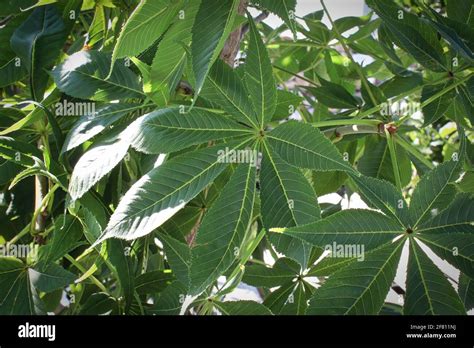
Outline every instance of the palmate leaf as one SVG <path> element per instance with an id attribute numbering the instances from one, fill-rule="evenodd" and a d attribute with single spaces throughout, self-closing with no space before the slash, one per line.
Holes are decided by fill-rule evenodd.
<path id="1" fill-rule="evenodd" d="M 317 129 L 308 124 L 304 124 L 296 121 L 290 121 L 280 125 L 270 132 L 265 135 L 265 138 L 277 154 L 284 160 L 290 164 L 299 167 L 322 171 L 337 170 L 348 172 L 355 172 L 349 163 L 343 160 L 342 156 L 335 146 Z"/>
<path id="2" fill-rule="evenodd" d="M 381 179 L 388 181 L 394 184 L 396 184 L 391 156 L 387 142 L 387 140 L 379 135 L 373 135 L 366 137 L 364 155 L 359 159 L 357 166 L 358 170 L 364 175 Z M 395 151 L 401 178 L 402 187 L 410 182 L 412 173 L 411 167 L 411 163 L 406 151 L 400 146 L 396 146 Z"/>
<path id="3" fill-rule="evenodd" d="M 453 202 L 447 208 L 437 215 L 417 228 L 416 232 L 416 237 L 432 249 L 434 252 L 470 277 L 474 277 L 474 226 L 472 223 L 474 220 L 474 198 L 468 194 L 463 193 L 457 195 Z"/>
<path id="4" fill-rule="evenodd" d="M 69 184 L 68 191 L 71 197 L 72 201 L 74 201 L 81 197 L 102 178 L 110 172 L 127 154 L 130 144 L 130 140 L 128 135 L 130 130 L 126 129 L 119 133 L 112 134 L 104 139 L 95 143 L 79 160 L 75 166 Z"/>
<path id="5" fill-rule="evenodd" d="M 195 91 L 195 97 L 199 95 L 207 75 L 212 65 L 217 58 L 224 45 L 226 40 L 232 29 L 233 24 L 236 17 L 239 0 L 223 0 L 216 3 L 214 0 L 201 0 L 201 4 L 198 11 L 192 30 L 192 38 L 191 51 L 194 76 L 196 82 Z"/>
<path id="6" fill-rule="evenodd" d="M 332 108 L 347 109 L 353 109 L 358 107 L 360 103 L 357 99 L 350 94 L 344 87 L 338 84 L 325 80 L 319 76 L 319 80 L 321 83 L 321 87 L 316 88 L 312 87 L 307 87 L 308 90 L 315 95 L 319 102 L 327 106 Z"/>
<path id="7" fill-rule="evenodd" d="M 284 315 L 304 315 L 306 311 L 308 306 L 308 302 L 314 290 L 311 285 L 301 280 L 297 282 L 295 287 L 288 297 L 285 303 L 277 314 Z"/>
<path id="8" fill-rule="evenodd" d="M 147 173 L 130 188 L 120 202 L 111 218 L 103 235 L 96 243 L 99 243 L 106 239 L 114 237 L 129 240 L 144 236 L 160 226 L 170 218 L 188 202 L 198 194 L 222 172 L 228 165 L 225 155 L 220 158 L 219 151 L 225 151 L 226 147 L 230 149 L 235 149 L 245 145 L 249 140 L 241 142 L 222 144 L 213 147 L 186 153 L 176 157 Z"/>
<path id="9" fill-rule="evenodd" d="M 110 66 L 112 69 L 117 58 L 134 56 L 142 52 L 156 41 L 165 32 L 184 4 L 183 0 L 172 1 L 160 0 L 142 0 L 136 8 L 122 29 L 115 45 Z"/>
<path id="10" fill-rule="evenodd" d="M 224 315 L 272 315 L 272 312 L 266 307 L 264 305 L 254 301 L 243 300 L 241 301 L 214 302 L 215 307 Z"/>
<path id="11" fill-rule="evenodd" d="M 190 285 L 190 294 L 195 295 L 200 293 L 230 267 L 240 253 L 240 249 L 251 219 L 255 196 L 256 167 L 251 164 L 241 164 L 237 168 L 229 181 L 204 217 L 196 237 L 195 244 L 191 250 Z M 222 216 L 226 217 L 223 222 Z"/>
<path id="12" fill-rule="evenodd" d="M 191 40 L 191 30 L 193 26 L 196 15 L 200 5 L 200 0 L 189 1 L 183 9 L 184 13 L 184 19 L 177 19 L 166 32 L 163 38 L 160 42 L 152 63 L 150 73 L 150 77 L 152 81 L 152 90 L 162 96 L 162 104 L 167 105 L 171 94 L 179 81 L 187 59 L 187 53 L 185 47 L 189 45 Z"/>
<path id="13" fill-rule="evenodd" d="M 301 226 L 285 228 L 273 228 L 269 231 L 276 232 L 299 238 L 315 246 L 323 248 L 334 243 L 341 245 L 351 244 L 349 245 L 359 244 L 363 245 L 366 251 L 372 249 L 389 242 L 394 238 L 404 232 L 403 228 L 395 221 L 378 212 L 370 210 L 350 209 L 341 211 L 321 220 Z"/>
<path id="14" fill-rule="evenodd" d="M 248 14 L 249 20 L 250 33 L 249 48 L 248 46 L 245 68 L 245 81 L 249 95 L 261 127 L 264 127 L 271 119 L 275 111 L 277 98 L 276 93 L 276 84 L 273 75 L 272 66 L 265 46 L 253 20 L 250 14 Z"/>
<path id="15" fill-rule="evenodd" d="M 367 0 L 367 4 L 382 18 L 383 24 L 388 31 L 391 40 L 398 46 L 402 48 L 409 53 L 422 65 L 430 70 L 439 71 L 448 71 L 449 69 L 446 64 L 446 60 L 444 56 L 442 47 L 438 39 L 436 30 L 413 14 L 402 10 L 399 6 L 394 6 L 393 2 L 386 0 Z"/>
<path id="16" fill-rule="evenodd" d="M 260 195 L 261 201 L 261 213 L 264 226 L 268 229 L 275 226 L 284 227 L 290 227 L 307 223 L 319 220 L 320 216 L 320 211 L 316 195 L 310 184 L 303 175 L 300 170 L 286 163 L 264 143 L 264 154 L 260 176 L 260 181 L 261 191 Z M 311 246 L 300 240 L 284 235 L 271 234 L 270 240 L 277 250 L 283 253 L 287 256 L 296 260 L 305 268 L 308 262 L 311 250 Z"/>
<path id="17" fill-rule="evenodd" d="M 427 105 L 422 109 L 424 117 L 424 122 L 423 126 L 425 127 L 435 122 L 441 118 L 449 107 L 456 95 L 455 91 L 454 89 L 444 94 L 433 102 Z M 437 93 L 449 87 L 450 82 L 440 85 L 428 85 L 423 88 L 422 92 L 421 101 L 422 103 Z"/>
<path id="18" fill-rule="evenodd" d="M 32 285 L 40 291 L 45 292 L 51 292 L 58 289 L 61 289 L 70 284 L 73 283 L 76 278 L 76 275 L 66 270 L 60 266 L 54 263 L 49 263 L 47 264 L 38 264 L 33 268 L 28 268 L 28 276 L 30 281 Z"/>
<path id="19" fill-rule="evenodd" d="M 366 255 L 363 261 L 353 262 L 332 274 L 322 287 L 316 290 L 310 301 L 306 314 L 316 314 L 320 315 L 324 314 L 339 315 L 347 314 L 356 315 L 373 315 L 378 314 L 382 307 L 393 280 L 395 277 L 405 239 L 396 242 L 374 250 Z"/>
<path id="20" fill-rule="evenodd" d="M 204 143 L 208 141 L 242 135 L 250 135 L 253 133 L 249 129 L 239 124 L 224 116 L 201 109 L 195 107 L 185 114 L 181 113 L 179 108 L 174 108 L 160 109 L 138 118 L 132 126 L 133 130 L 130 136 L 132 146 L 140 152 L 157 154 L 174 152 L 188 147 L 192 145 Z"/>
<path id="21" fill-rule="evenodd" d="M 57 86 L 60 90 L 69 95 L 76 98 L 87 99 L 98 101 L 107 101 L 128 98 L 140 98 L 144 97 L 138 78 L 135 74 L 122 63 L 115 64 L 110 76 L 107 76 L 111 62 L 110 55 L 99 51 L 79 51 L 71 56 L 53 69 L 52 75 Z"/>
<path id="22" fill-rule="evenodd" d="M 137 104 L 132 104 L 122 103 L 118 104 L 108 104 L 101 106 L 96 109 L 94 114 L 87 113 L 81 116 L 68 133 L 63 145 L 62 152 L 66 152 L 82 144 L 103 131 L 109 126 L 128 114 L 141 106 Z"/>
<path id="23" fill-rule="evenodd" d="M 277 1 L 269 0 L 253 0 L 252 2 L 272 12 L 282 19 L 288 27 L 292 32 L 296 39 L 296 32 L 297 28 L 295 18 L 295 13 L 297 0 L 281 0 Z"/>
<path id="24" fill-rule="evenodd" d="M 189 282 L 189 270 L 191 262 L 191 249 L 187 244 L 165 234 L 160 234 L 159 237 L 160 240 L 163 244 L 164 250 L 171 268 L 179 281 L 187 286 L 188 286 Z"/>
<path id="25" fill-rule="evenodd" d="M 39 248 L 38 255 L 40 261 L 46 264 L 56 261 L 75 248 L 80 245 L 79 241 L 83 234 L 79 220 L 69 215 L 62 215 L 55 219 L 53 234 L 52 232 L 52 237 L 47 244 Z"/>
<path id="26" fill-rule="evenodd" d="M 67 36 L 66 28 L 59 12 L 55 6 L 52 5 L 48 6 L 43 6 L 35 9 L 27 20 L 22 23 L 15 31 L 10 40 L 12 48 L 25 65 L 30 75 L 30 86 L 33 100 L 42 100 L 47 85 L 48 75 L 44 69 L 48 68 L 59 55 L 61 49 Z"/>
<path id="27" fill-rule="evenodd" d="M 211 69 L 201 92 L 201 96 L 219 105 L 223 110 L 227 112 L 237 120 L 248 125 L 251 125 L 257 128 L 258 118 L 254 110 L 245 85 L 236 72 L 221 60 L 217 60 Z"/>
<path id="28" fill-rule="evenodd" d="M 242 281 L 252 286 L 259 287 L 265 287 L 269 288 L 281 286 L 283 284 L 291 282 L 299 273 L 300 266 L 290 259 L 280 258 L 275 263 L 272 268 L 261 265 L 251 265 L 246 267 Z"/>
<path id="29" fill-rule="evenodd" d="M 474 308 L 474 280 L 470 278 L 463 274 L 461 274 L 459 280 L 459 294 L 463 302 L 466 309 L 467 310 Z"/>
<path id="30" fill-rule="evenodd" d="M 404 307 L 404 314 L 413 315 L 430 315 L 465 314 L 466 312 L 462 302 L 453 287 L 438 268 L 422 250 L 412 238 L 410 241 L 410 251 L 408 263 L 406 290 L 406 297 Z"/>
<path id="31" fill-rule="evenodd" d="M 421 178 L 413 193 L 410 206 L 410 212 L 413 228 L 429 219 L 434 215 L 445 207 L 451 201 L 454 196 L 455 190 L 453 183 L 457 178 L 459 173 L 460 160 L 456 161 L 452 160 L 441 164 Z"/>
<path id="32" fill-rule="evenodd" d="M 0 260 L 0 314 L 5 315 L 24 314 L 35 315 L 35 308 L 31 296 L 31 290 L 28 277 L 28 273 L 25 270 L 25 265 L 18 259 L 11 257 L 1 257 Z"/>
<path id="33" fill-rule="evenodd" d="M 401 224 L 399 225 L 408 227 L 410 223 L 408 212 L 408 206 L 402 195 L 395 186 L 388 182 L 374 178 L 361 175 L 350 174 L 352 179 L 358 187 L 360 191 L 359 192 L 368 204 L 373 208 L 379 209 L 386 215 L 393 218 Z"/>

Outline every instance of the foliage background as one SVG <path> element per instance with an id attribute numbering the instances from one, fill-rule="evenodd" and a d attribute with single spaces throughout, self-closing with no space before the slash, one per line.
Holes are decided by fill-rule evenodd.
<path id="1" fill-rule="evenodd" d="M 473 149 L 472 142 L 473 102 L 472 55 L 474 22 L 472 1 L 366 1 L 374 14 L 333 20 L 329 11 L 321 10 L 300 18 L 294 16 L 296 1 L 196 1 L 136 1 L 90 0 L 38 1 L 7 1 L 0 9 L 1 167 L 0 242 L 5 244 L 0 259 L 0 314 L 218 314 L 464 314 L 473 307 Z M 258 152 L 257 165 L 220 163 L 216 158 L 218 151 L 227 148 Z M 349 254 L 342 258 L 328 257 L 322 249 L 331 244 L 364 246 L 364 262 Z M 258 289 L 260 301 L 228 301 L 229 295 L 244 282 Z M 373 210 L 347 209 L 350 198 L 358 197 Z M 264 22 L 269 12 L 283 20 L 282 26 L 273 29 Z M 28 246 L 32 252 L 19 256 L 18 246 Z M 321 196 L 341 197 L 324 204 Z"/>

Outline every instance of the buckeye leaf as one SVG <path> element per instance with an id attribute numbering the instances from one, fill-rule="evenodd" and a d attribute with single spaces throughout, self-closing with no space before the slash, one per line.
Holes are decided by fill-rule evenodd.
<path id="1" fill-rule="evenodd" d="M 112 104 L 108 104 L 100 106 L 95 111 L 95 113 L 86 113 L 80 117 L 78 121 L 73 126 L 67 135 L 62 150 L 63 153 L 75 148 L 103 131 L 108 127 L 128 114 L 141 106 L 137 104 L 117 103 Z"/>
<path id="2" fill-rule="evenodd" d="M 47 86 L 48 74 L 44 69 L 49 68 L 58 56 L 66 38 L 66 28 L 59 12 L 56 7 L 52 6 L 43 6 L 35 9 L 29 17 L 15 31 L 10 40 L 12 48 L 25 65 L 30 75 L 30 86 L 33 100 L 42 100 L 44 92 Z"/>
<path id="3" fill-rule="evenodd" d="M 272 315 L 272 312 L 266 307 L 264 305 L 254 301 L 243 300 L 241 301 L 237 301 L 215 302 L 214 304 L 217 309 L 224 315 Z"/>
<path id="4" fill-rule="evenodd" d="M 320 216 L 320 211 L 315 192 L 307 180 L 298 168 L 292 166 L 285 162 L 264 143 L 264 154 L 260 176 L 261 194 L 261 213 L 263 222 L 267 230 L 275 226 L 282 227 L 291 227 L 319 220 Z M 305 268 L 308 262 L 311 250 L 311 246 L 305 242 L 285 235 L 271 234 L 270 240 L 277 250 L 287 256 L 296 260 Z"/>
<path id="5" fill-rule="evenodd" d="M 404 314 L 413 315 L 430 315 L 465 314 L 466 312 L 462 302 L 453 287 L 443 274 L 412 238 L 410 241 L 410 251 L 408 263 L 406 290 L 406 297 L 404 307 Z"/>
<path id="6" fill-rule="evenodd" d="M 213 282 L 232 265 L 238 255 L 251 219 L 255 196 L 256 167 L 250 164 L 243 164 L 238 166 L 219 196 L 206 214 L 197 233 L 195 244 L 191 250 L 190 285 L 190 293 L 194 295 L 199 294 Z M 226 217 L 222 221 L 222 216 Z"/>
<path id="7" fill-rule="evenodd" d="M 117 58 L 134 56 L 142 52 L 156 41 L 168 28 L 182 6 L 184 2 L 183 0 L 172 1 L 160 0 L 142 0 L 136 8 L 122 29 L 118 38 L 114 49 L 110 66 L 112 69 Z"/>
<path id="8" fill-rule="evenodd" d="M 79 160 L 75 166 L 70 181 L 68 190 L 73 202 L 81 197 L 94 185 L 102 178 L 110 172 L 126 155 L 130 145 L 128 133 L 129 128 L 117 134 L 113 134 L 100 141 L 96 142 Z"/>
<path id="9" fill-rule="evenodd" d="M 354 315 L 374 315 L 379 313 L 382 307 L 393 280 L 395 277 L 405 239 L 375 250 L 365 255 L 364 260 L 353 262 L 332 274 L 329 278 L 320 288 L 315 291 L 314 295 L 311 299 L 306 314 L 316 314 L 320 315 L 324 314 L 339 315 L 347 314 Z"/>
<path id="10" fill-rule="evenodd" d="M 261 127 L 264 127 L 266 123 L 270 121 L 275 111 L 277 98 L 276 93 L 276 84 L 273 75 L 272 66 L 265 46 L 253 20 L 250 14 L 248 14 L 250 31 L 249 48 L 248 46 L 245 68 L 245 81 L 249 95 Z"/>
<path id="11" fill-rule="evenodd" d="M 232 116 L 238 121 L 257 127 L 258 122 L 258 118 L 253 108 L 253 105 L 249 97 L 246 87 L 238 74 L 231 68 L 221 60 L 217 60 L 210 71 L 200 95 L 204 98 L 218 104 L 221 108 Z"/>
<path id="12" fill-rule="evenodd" d="M 134 73 L 123 64 L 115 64 L 110 76 L 107 76 L 111 62 L 110 55 L 99 51 L 80 51 L 75 53 L 53 69 L 52 75 L 58 88 L 65 93 L 75 98 L 88 99 L 99 101 L 104 101 L 128 98 L 140 98 L 144 97 L 138 78 Z"/>
<path id="13" fill-rule="evenodd" d="M 198 11 L 192 30 L 192 36 L 191 51 L 194 76 L 196 82 L 195 91 L 195 96 L 199 95 L 207 75 L 213 63 L 217 58 L 221 50 L 224 46 L 226 40 L 232 29 L 237 14 L 237 10 L 240 0 L 222 0 L 217 2 L 213 0 L 201 0 L 201 4 Z"/>
<path id="14" fill-rule="evenodd" d="M 301 226 L 284 228 L 273 228 L 269 231 L 281 233 L 299 238 L 313 245 L 324 248 L 328 245 L 337 244 L 363 244 L 366 250 L 372 249 L 389 242 L 395 237 L 403 233 L 403 229 L 398 222 L 378 212 L 370 210 L 351 209 L 341 211 L 321 220 Z"/>
<path id="15" fill-rule="evenodd" d="M 131 140 L 131 145 L 136 149 L 141 152 L 158 154 L 174 152 L 183 149 L 192 145 L 204 143 L 213 140 L 242 135 L 252 135 L 251 131 L 247 128 L 222 115 L 210 112 L 203 109 L 195 108 L 186 113 L 181 113 L 179 108 L 169 108 L 167 109 L 159 109 L 141 117 L 135 121 L 135 125 L 132 125 L 133 131 L 130 136 Z"/>
<path id="16" fill-rule="evenodd" d="M 294 121 L 290 121 L 280 125 L 270 132 L 264 135 L 275 152 L 284 160 L 290 164 L 299 167 L 322 171 L 337 170 L 348 172 L 354 172 L 354 170 L 348 162 L 344 161 L 341 154 L 333 144 L 317 129 L 308 124 Z"/>
<path id="17" fill-rule="evenodd" d="M 147 235 L 155 229 L 159 227 L 170 218 L 209 184 L 228 166 L 226 162 L 226 154 L 221 155 L 227 147 L 233 149 L 244 145 L 247 141 L 239 143 L 232 143 L 222 144 L 212 147 L 183 154 L 168 161 L 147 173 L 130 188 L 120 202 L 110 220 L 105 231 L 97 243 L 112 237 L 130 240 Z"/>

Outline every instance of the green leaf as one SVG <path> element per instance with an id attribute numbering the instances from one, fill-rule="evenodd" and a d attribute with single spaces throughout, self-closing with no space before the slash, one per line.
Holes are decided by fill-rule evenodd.
<path id="1" fill-rule="evenodd" d="M 141 106 L 137 104 L 129 104 L 123 103 L 117 104 L 108 104 L 98 107 L 93 114 L 91 113 L 87 113 L 81 116 L 68 133 L 62 148 L 63 153 L 75 148 L 105 130 L 111 125 L 139 107 Z"/>
<path id="2" fill-rule="evenodd" d="M 463 302 L 466 309 L 467 310 L 474 308 L 474 281 L 470 278 L 465 275 L 466 274 L 461 274 L 459 280 L 459 294 Z"/>
<path id="3" fill-rule="evenodd" d="M 366 255 L 364 260 L 359 262 L 352 262 L 347 266 L 332 274 L 326 282 L 320 288 L 315 291 L 314 295 L 311 299 L 306 314 L 330 315 L 341 315 L 345 314 L 356 315 L 375 315 L 379 313 L 383 305 L 388 292 L 395 277 L 405 239 L 372 251 Z"/>
<path id="4" fill-rule="evenodd" d="M 331 108 L 346 109 L 354 109 L 358 107 L 360 103 L 357 99 L 352 96 L 345 88 L 338 84 L 333 83 L 320 78 L 322 86 L 317 88 L 313 87 L 306 87 L 306 89 L 310 91 L 317 98 L 319 102 Z"/>
<path id="5" fill-rule="evenodd" d="M 356 183 L 360 191 L 359 192 L 362 196 L 368 205 L 375 209 L 379 209 L 386 215 L 393 218 L 399 222 L 401 226 L 408 226 L 410 223 L 408 212 L 408 206 L 402 195 L 393 184 L 382 180 L 365 176 L 351 175 L 352 180 Z"/>
<path id="6" fill-rule="evenodd" d="M 152 294 L 157 293 L 162 291 L 169 285 L 173 282 L 175 278 L 171 271 L 165 270 L 156 270 L 139 275 L 135 280 L 135 288 L 136 292 L 140 295 Z"/>
<path id="7" fill-rule="evenodd" d="M 413 192 L 411 203 L 409 208 L 414 227 L 429 219 L 448 204 L 454 196 L 455 192 L 455 187 L 451 184 L 458 178 L 459 172 L 459 161 L 449 161 L 439 165 L 430 172 L 423 176 Z"/>
<path id="8" fill-rule="evenodd" d="M 70 215 L 60 215 L 54 222 L 54 229 L 52 233 L 52 237 L 46 245 L 42 246 L 39 250 L 39 260 L 46 264 L 49 264 L 58 260 L 81 244 L 79 241 L 83 234 L 81 225 L 78 219 L 75 218 Z"/>
<path id="9" fill-rule="evenodd" d="M 320 277 L 329 276 L 337 271 L 342 268 L 348 265 L 348 264 L 357 260 L 357 257 L 346 257 L 348 258 L 340 257 L 330 257 L 330 255 L 325 257 L 314 265 L 307 274 L 308 278 L 313 276 Z"/>
<path id="10" fill-rule="evenodd" d="M 97 51 L 80 51 L 72 55 L 59 65 L 52 71 L 52 75 L 57 86 L 60 90 L 69 95 L 76 98 L 87 99 L 98 101 L 105 101 L 128 98 L 140 98 L 144 97 L 138 78 L 135 74 L 122 63 L 114 65 L 111 75 L 106 79 L 111 62 L 109 54 Z"/>
<path id="11" fill-rule="evenodd" d="M 227 315 L 272 315 L 272 312 L 266 307 L 264 305 L 254 301 L 243 300 L 241 301 L 214 302 L 213 302 L 215 306 L 222 314 Z"/>
<path id="12" fill-rule="evenodd" d="M 450 44 L 453 49 L 461 55 L 469 62 L 472 64 L 474 63 L 474 55 L 471 48 L 473 44 L 472 39 L 474 34 L 473 30 L 463 23 L 459 23 L 448 18 L 444 17 L 440 15 L 434 10 L 430 9 L 430 12 L 436 20 L 428 19 L 429 23 L 435 28 L 436 28 L 439 34 Z M 469 32 L 468 37 L 468 42 L 464 42 L 462 36 L 467 37 L 463 32 Z"/>
<path id="13" fill-rule="evenodd" d="M 110 172 L 126 155 L 130 145 L 130 141 L 129 136 L 130 132 L 130 128 L 127 129 L 117 134 L 113 134 L 100 141 L 98 141 L 79 159 L 74 168 L 70 181 L 68 190 L 73 202 L 81 197 L 102 178 Z"/>
<path id="14" fill-rule="evenodd" d="M 219 196 L 206 214 L 197 233 L 195 244 L 191 250 L 190 285 L 190 295 L 197 295 L 205 289 L 230 267 L 239 256 L 246 232 L 250 223 L 255 196 L 256 168 L 252 165 L 239 165 Z M 227 217 L 222 222 L 222 216 Z"/>
<path id="15" fill-rule="evenodd" d="M 200 95 L 210 101 L 219 105 L 223 110 L 227 112 L 237 120 L 248 125 L 252 125 L 257 129 L 258 118 L 253 109 L 253 105 L 249 98 L 245 85 L 236 72 L 222 61 L 217 59 L 210 71 Z"/>
<path id="16" fill-rule="evenodd" d="M 300 167 L 305 168 L 324 171 L 331 170 L 339 170 L 349 172 L 355 171 L 347 162 L 343 160 L 342 156 L 334 145 L 317 129 L 308 124 L 304 124 L 296 121 L 290 121 L 280 125 L 270 132 L 265 135 L 265 137 L 276 153 L 284 160 L 290 164 Z"/>
<path id="17" fill-rule="evenodd" d="M 417 234 L 416 237 L 428 246 L 432 251 L 455 267 L 457 268 L 470 277 L 474 277 L 474 231 L 473 226 L 470 226 L 470 233 L 452 232 L 448 234 L 427 233 Z"/>
<path id="18" fill-rule="evenodd" d="M 221 115 L 210 112 L 203 109 L 195 108 L 186 113 L 181 113 L 179 108 L 168 108 L 154 111 L 141 117 L 135 121 L 135 125 L 131 126 L 134 131 L 130 134 L 131 144 L 137 151 L 154 154 L 175 152 L 193 145 L 200 144 L 213 140 L 218 140 L 224 138 L 248 134 L 249 136 L 253 134 L 249 129 Z"/>
<path id="19" fill-rule="evenodd" d="M 183 284 L 178 281 L 175 281 L 167 287 L 161 292 L 159 297 L 155 303 L 152 309 L 148 310 L 148 313 L 154 315 L 179 315 L 183 304 L 182 300 L 186 294 L 186 288 Z"/>
<path id="20" fill-rule="evenodd" d="M 379 135 L 367 136 L 365 143 L 365 148 L 363 156 L 359 160 L 357 166 L 358 170 L 364 175 L 385 180 L 395 184 L 395 179 L 391 156 L 386 138 L 383 138 Z M 411 163 L 406 151 L 400 146 L 395 147 L 396 158 L 399 168 L 402 186 L 406 185 L 410 182 L 412 173 Z"/>
<path id="21" fill-rule="evenodd" d="M 474 4 L 472 0 L 461 1 L 453 0 L 448 0 L 446 3 L 447 17 L 459 22 L 468 24 L 471 28 L 474 27 L 474 19 L 472 16 Z"/>
<path id="22" fill-rule="evenodd" d="M 294 263 L 291 259 L 279 258 L 271 268 L 261 265 L 251 265 L 246 267 L 245 270 L 242 281 L 249 285 L 257 287 L 265 287 L 270 288 L 280 286 L 293 280 L 299 274 L 299 265 Z"/>
<path id="23" fill-rule="evenodd" d="M 283 90 L 277 90 L 277 102 L 275 110 L 272 121 L 276 121 L 284 119 L 292 115 L 297 109 L 303 100 L 303 98 L 299 96 L 294 93 Z"/>
<path id="24" fill-rule="evenodd" d="M 152 90 L 162 94 L 162 102 L 165 106 L 169 101 L 170 97 L 181 77 L 187 58 L 187 53 L 184 46 L 189 46 L 192 37 L 191 32 L 200 3 L 200 1 L 190 1 L 183 10 L 185 15 L 184 19 L 177 19 L 166 32 L 163 38 L 160 42 L 152 63 L 150 72 L 150 76 L 152 83 Z"/>
<path id="25" fill-rule="evenodd" d="M 114 270 L 115 275 L 120 284 L 121 292 L 125 299 L 125 311 L 128 312 L 134 298 L 135 280 L 135 263 L 130 251 L 131 248 L 122 240 L 111 239 L 107 241 L 107 251 L 108 259 Z"/>
<path id="26" fill-rule="evenodd" d="M 424 117 L 424 121 L 423 126 L 426 127 L 431 124 L 439 120 L 444 114 L 449 107 L 456 95 L 454 88 L 452 90 L 438 98 L 434 101 L 423 107 L 422 110 Z M 448 82 L 441 85 L 428 85 L 424 87 L 422 91 L 421 102 L 422 103 L 437 93 L 447 88 L 452 82 Z"/>
<path id="27" fill-rule="evenodd" d="M 187 244 L 180 241 L 165 234 L 160 234 L 159 237 L 160 240 L 163 244 L 164 250 L 171 268 L 179 281 L 183 284 L 189 285 L 189 270 L 191 262 L 191 249 Z"/>
<path id="28" fill-rule="evenodd" d="M 474 226 L 472 226 L 472 221 L 474 221 L 474 198 L 472 194 L 464 193 L 458 193 L 455 197 L 452 203 L 446 208 L 432 217 L 432 218 L 419 225 L 416 231 L 424 235 L 427 233 L 431 234 L 435 233 L 439 234 L 462 233 L 474 233 Z"/>
<path id="29" fill-rule="evenodd" d="M 154 43 L 168 28 L 182 6 L 184 2 L 181 0 L 171 2 L 163 0 L 142 0 L 136 8 L 122 29 L 115 45 L 110 66 L 114 67 L 116 59 L 124 57 L 136 56 Z"/>
<path id="30" fill-rule="evenodd" d="M 261 195 L 261 213 L 264 226 L 268 230 L 272 227 L 290 227 L 315 221 L 320 219 L 320 211 L 316 195 L 310 184 L 299 170 L 283 161 L 280 157 L 271 150 L 264 144 L 265 148 L 260 177 Z M 312 248 L 306 243 L 288 236 L 272 234 L 270 240 L 277 250 L 283 253 L 287 256 L 296 260 L 305 268 L 309 260 L 309 255 Z"/>
<path id="31" fill-rule="evenodd" d="M 391 40 L 398 46 L 402 48 L 409 53 L 422 65 L 428 69 L 435 71 L 448 71 L 442 47 L 438 39 L 436 30 L 428 24 L 422 21 L 414 14 L 404 11 L 399 6 L 394 6 L 393 2 L 386 0 L 368 0 L 367 3 L 382 19 L 384 24 L 389 31 Z"/>
<path id="32" fill-rule="evenodd" d="M 42 6 L 34 10 L 28 19 L 17 28 L 10 40 L 12 48 L 25 65 L 30 75 L 30 87 L 33 100 L 42 100 L 47 86 L 48 78 L 48 74 L 44 69 L 48 68 L 53 64 L 54 60 L 58 57 L 67 35 L 65 26 L 60 14 L 55 6 Z"/>
<path id="33" fill-rule="evenodd" d="M 0 315 L 34 315 L 37 311 L 37 304 L 35 301 L 36 294 L 35 289 L 31 286 L 28 274 L 28 269 L 24 263 L 18 259 L 13 257 L 0 257 Z"/>
<path id="34" fill-rule="evenodd" d="M 172 159 L 147 173 L 130 188 L 120 202 L 111 218 L 105 231 L 99 242 L 112 237 L 129 240 L 144 236 L 160 226 L 170 218 L 188 202 L 198 194 L 210 183 L 228 166 L 225 155 L 222 159 L 218 154 L 227 147 L 231 149 L 243 144 L 223 144 L 209 148 L 183 154 Z"/>
<path id="35" fill-rule="evenodd" d="M 311 295 L 310 285 L 301 280 L 297 282 L 295 287 L 292 292 L 288 297 L 286 302 L 281 309 L 278 314 L 281 315 L 304 315 L 306 310 L 308 306 L 308 302 Z"/>
<path id="36" fill-rule="evenodd" d="M 226 40 L 232 29 L 233 24 L 237 14 L 237 10 L 240 0 L 222 0 L 217 3 L 213 0 L 201 0 L 201 4 L 198 11 L 192 30 L 192 39 L 191 50 L 193 71 L 196 82 L 195 91 L 195 98 L 199 95 L 207 75 L 212 65 L 219 55 L 221 50 L 224 46 Z"/>
<path id="37" fill-rule="evenodd" d="M 73 283 L 76 278 L 76 275 L 66 270 L 60 266 L 54 263 L 50 263 L 46 264 L 39 264 L 34 267 L 28 269 L 29 277 L 31 284 L 39 290 L 43 292 L 51 292 L 58 289 L 61 289 L 68 285 Z"/>
<path id="38" fill-rule="evenodd" d="M 296 38 L 297 22 L 296 24 L 295 18 L 296 6 L 297 0 L 281 0 L 277 1 L 269 0 L 254 0 L 252 2 L 272 12 L 283 20 L 288 27 L 292 32 L 294 37 Z"/>
<path id="39" fill-rule="evenodd" d="M 273 228 L 269 231 L 276 232 L 299 238 L 313 245 L 324 248 L 329 245 L 330 246 L 334 243 L 341 245 L 349 244 L 353 245 L 358 244 L 364 245 L 365 250 L 372 249 L 389 242 L 395 237 L 403 232 L 403 229 L 399 223 L 375 211 L 367 210 L 348 209 L 336 213 L 319 221 L 301 226 L 285 228 Z"/>
<path id="40" fill-rule="evenodd" d="M 270 121 L 275 111 L 276 105 L 276 84 L 273 75 L 272 66 L 265 46 L 253 20 L 250 14 L 248 14 L 249 19 L 250 35 L 245 67 L 245 81 L 250 98 L 259 121 L 260 126 L 263 127 Z"/>
<path id="41" fill-rule="evenodd" d="M 102 292 L 97 292 L 99 293 L 94 293 L 88 297 L 83 305 L 82 305 L 80 313 L 82 315 L 93 315 L 118 314 L 119 309 L 117 300 L 113 297 L 107 294 Z"/>
<path id="42" fill-rule="evenodd" d="M 421 249 L 414 240 L 410 240 L 410 252 L 408 262 L 406 289 L 406 295 L 404 307 L 404 314 L 413 315 L 453 315 L 466 314 L 464 307 L 458 295 L 453 287 L 438 268 Z"/>

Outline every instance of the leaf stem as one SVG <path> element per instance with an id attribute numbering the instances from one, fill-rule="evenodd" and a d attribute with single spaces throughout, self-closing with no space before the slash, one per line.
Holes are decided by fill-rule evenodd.
<path id="1" fill-rule="evenodd" d="M 402 191 L 402 187 L 400 175 L 400 171 L 398 165 L 396 153 L 395 149 L 395 145 L 393 139 L 393 135 L 386 129 L 385 128 L 385 132 L 389 149 L 393 171 L 395 179 L 396 185 L 399 191 Z"/>

